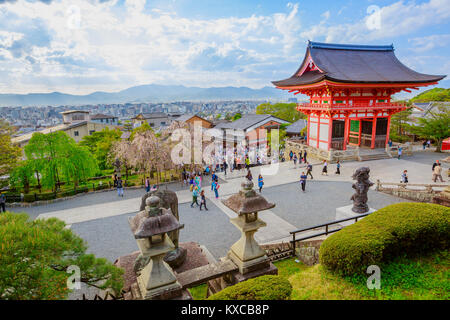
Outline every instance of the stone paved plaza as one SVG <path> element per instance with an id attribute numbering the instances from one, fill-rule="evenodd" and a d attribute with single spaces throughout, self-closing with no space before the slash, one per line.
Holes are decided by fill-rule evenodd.
<path id="1" fill-rule="evenodd" d="M 350 198 L 353 193 L 351 175 L 356 168 L 367 165 L 371 170 L 371 179 L 374 183 L 378 179 L 384 182 L 399 182 L 401 173 L 404 169 L 408 170 L 410 183 L 431 183 L 431 165 L 435 160 L 444 158 L 449 154 L 439 154 L 432 152 L 417 152 L 412 156 L 400 160 L 391 159 L 362 162 L 343 162 L 340 176 L 334 175 L 335 165 L 329 165 L 328 176 L 321 176 L 321 164 L 316 162 L 313 170 L 314 180 L 308 180 L 306 193 L 301 192 L 298 180 L 303 167 L 294 168 L 293 163 L 281 163 L 276 175 L 264 175 L 265 184 L 262 193 L 268 200 L 275 203 L 277 207 L 260 213 L 260 218 L 267 223 L 267 227 L 260 229 L 254 238 L 261 244 L 289 240 L 289 231 L 331 221 L 335 219 L 335 208 L 351 204 Z M 72 230 L 88 242 L 90 252 L 113 261 L 120 256 L 137 250 L 136 243 L 132 236 L 128 223 L 128 218 L 136 214 L 140 205 L 140 198 L 144 193 L 144 189 L 126 190 L 124 198 L 118 198 L 115 191 L 84 195 L 68 200 L 48 205 L 11 209 L 16 212 L 27 212 L 32 219 L 38 218 L 57 217 L 65 221 Z M 238 191 L 243 178 L 233 173 L 237 177 L 221 180 L 220 197 L 217 201 L 209 187 L 210 177 L 205 177 L 204 185 L 209 211 L 199 211 L 196 207 L 190 208 L 191 196 L 189 190 L 178 183 L 170 185 L 169 189 L 174 189 L 179 199 L 179 208 L 180 220 L 185 226 L 180 233 L 180 242 L 194 241 L 206 246 L 216 259 L 225 255 L 229 248 L 239 237 L 239 231 L 229 222 L 229 218 L 236 216 L 219 201 Z M 369 206 L 378 209 L 393 203 L 408 201 L 371 190 L 369 194 Z M 262 167 L 251 169 L 255 181 Z M 445 173 L 449 164 L 443 164 Z M 223 178 L 223 172 L 218 175 Z"/>

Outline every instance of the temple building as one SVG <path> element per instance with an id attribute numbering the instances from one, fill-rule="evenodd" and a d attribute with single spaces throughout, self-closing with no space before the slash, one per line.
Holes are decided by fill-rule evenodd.
<path id="1" fill-rule="evenodd" d="M 390 119 L 392 115 L 406 109 L 405 105 L 392 102 L 390 96 L 403 90 L 409 92 L 424 86 L 434 85 L 446 76 L 422 74 L 412 70 L 401 63 L 395 56 L 393 45 L 382 46 L 334 44 L 313 42 L 309 42 L 303 62 L 295 73 L 288 79 L 272 82 L 276 87 L 297 94 L 301 93 L 309 96 L 311 100 L 307 103 L 299 103 L 296 109 L 308 116 L 307 125 L 307 146 L 325 151 L 336 150 L 347 150 L 347 148 L 385 148 L 389 138 Z"/>

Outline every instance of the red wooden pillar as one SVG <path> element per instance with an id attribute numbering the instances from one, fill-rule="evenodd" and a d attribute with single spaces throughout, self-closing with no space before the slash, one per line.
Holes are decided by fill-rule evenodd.
<path id="1" fill-rule="evenodd" d="M 377 118 L 376 115 L 373 119 L 372 124 L 372 134 L 371 145 L 371 149 L 374 149 L 375 145 L 376 129 Z"/>
<path id="2" fill-rule="evenodd" d="M 344 134 L 344 143 L 343 150 L 346 150 L 346 147 L 348 143 L 349 135 L 349 125 L 350 123 L 349 118 L 347 113 L 345 116 Z"/>
<path id="3" fill-rule="evenodd" d="M 389 113 L 388 117 L 387 126 L 386 138 L 385 147 L 388 144 L 389 140 L 390 130 L 390 126 L 391 116 Z"/>
<path id="4" fill-rule="evenodd" d="M 321 113 L 319 116 L 318 114 L 317 130 L 317 137 L 316 141 L 317 139 L 316 147 L 319 148 L 320 134 L 320 125 Z"/>
<path id="5" fill-rule="evenodd" d="M 306 143 L 309 147 L 310 143 L 309 145 L 310 139 L 310 125 L 311 123 L 310 118 L 310 114 L 308 114 L 307 127 L 307 138 Z"/>
<path id="6" fill-rule="evenodd" d="M 328 150 L 332 149 L 331 148 L 332 136 L 332 132 L 333 120 L 331 114 L 329 120 L 329 124 L 328 141 Z"/>

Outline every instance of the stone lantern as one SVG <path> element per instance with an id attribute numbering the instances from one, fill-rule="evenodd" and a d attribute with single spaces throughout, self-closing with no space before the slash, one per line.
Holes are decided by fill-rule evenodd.
<path id="1" fill-rule="evenodd" d="M 265 198 L 258 194 L 253 189 L 253 182 L 246 179 L 241 185 L 242 189 L 238 193 L 231 196 L 222 203 L 239 215 L 235 218 L 230 219 L 231 223 L 235 225 L 241 232 L 241 238 L 231 246 L 228 256 L 238 267 L 240 273 L 244 275 L 259 270 L 270 268 L 270 262 L 264 250 L 259 245 L 254 238 L 254 234 L 262 227 L 266 226 L 265 222 L 258 218 L 258 212 L 275 207 L 275 204 L 268 202 Z"/>
<path id="2" fill-rule="evenodd" d="M 181 295 L 182 289 L 169 265 L 163 259 L 166 254 L 176 248 L 167 233 L 180 229 L 181 226 L 175 217 L 171 214 L 170 209 L 159 208 L 160 198 L 153 196 L 146 199 L 146 206 L 144 211 L 129 219 L 130 226 L 139 247 L 140 253 L 135 265 L 135 269 L 138 276 L 137 281 L 142 299 L 170 299 Z"/>

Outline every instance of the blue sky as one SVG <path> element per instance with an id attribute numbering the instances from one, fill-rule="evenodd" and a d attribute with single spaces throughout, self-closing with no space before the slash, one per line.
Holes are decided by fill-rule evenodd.
<path id="1" fill-rule="evenodd" d="M 214 86 L 245 86 L 256 88 L 271 85 L 270 81 L 286 78 L 296 70 L 304 56 L 307 40 L 340 43 L 379 44 L 394 44 L 398 58 L 408 66 L 420 72 L 450 75 L 450 0 L 398 1 L 341 1 L 337 0 L 305 1 L 250 1 L 224 0 L 216 1 L 192 0 L 0 0 L 0 93 L 59 92 L 83 94 L 99 91 L 117 91 L 135 85 L 151 83 L 209 87 Z M 443 80 L 439 86 L 449 88 L 450 80 Z"/>

